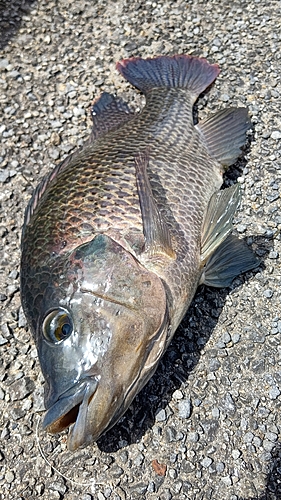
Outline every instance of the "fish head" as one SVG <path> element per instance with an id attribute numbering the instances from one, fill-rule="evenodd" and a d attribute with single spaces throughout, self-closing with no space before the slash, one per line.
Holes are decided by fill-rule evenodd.
<path id="1" fill-rule="evenodd" d="M 45 404 L 47 411 L 42 425 L 49 433 L 58 433 L 70 426 L 68 444 L 69 449 L 74 450 L 97 440 L 103 432 L 113 426 L 126 410 L 136 394 L 152 375 L 165 348 L 169 331 L 169 318 L 165 286 L 157 275 L 143 267 L 134 256 L 106 235 L 98 235 L 93 240 L 80 246 L 69 255 L 63 268 L 48 286 L 52 293 L 48 295 L 52 300 L 51 307 L 46 299 L 42 300 L 40 317 L 37 322 L 36 340 L 41 368 L 46 381 L 45 392 Z"/>

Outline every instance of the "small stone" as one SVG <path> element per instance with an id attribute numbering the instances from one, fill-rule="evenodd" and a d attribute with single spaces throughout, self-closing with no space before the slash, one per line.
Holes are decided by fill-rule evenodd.
<path id="1" fill-rule="evenodd" d="M 131 493 L 142 495 L 144 495 L 147 490 L 147 484 L 143 483 L 136 483 L 131 489 Z"/>
<path id="2" fill-rule="evenodd" d="M 176 390 L 175 392 L 174 390 L 173 397 L 173 398 L 179 400 L 183 398 L 183 394 L 182 391 L 178 390 Z"/>
<path id="3" fill-rule="evenodd" d="M 24 417 L 26 413 L 23 409 L 19 407 L 15 407 L 14 409 L 13 407 L 10 413 L 13 420 L 18 420 Z"/>
<path id="4" fill-rule="evenodd" d="M 1 183 L 5 183 L 10 176 L 10 172 L 7 170 L 0 170 L 0 181 Z"/>
<path id="5" fill-rule="evenodd" d="M 232 484 L 232 480 L 230 476 L 223 476 L 221 479 L 222 482 L 227 486 L 231 486 Z"/>
<path id="6" fill-rule="evenodd" d="M 268 258 L 273 259 L 277 259 L 279 255 L 277 251 L 275 251 L 271 250 L 268 256 Z"/>
<path id="7" fill-rule="evenodd" d="M 188 432 L 187 435 L 187 440 L 190 442 L 194 442 L 194 443 L 199 441 L 199 434 L 196 432 Z"/>
<path id="8" fill-rule="evenodd" d="M 263 293 L 263 295 L 267 298 L 271 298 L 273 295 L 273 290 L 271 289 L 266 289 Z"/>
<path id="9" fill-rule="evenodd" d="M 18 380 L 12 384 L 9 388 L 9 393 L 12 401 L 22 400 L 34 390 L 34 383 L 29 377 L 25 377 L 19 380 Z"/>
<path id="10" fill-rule="evenodd" d="M 162 422 L 166 420 L 166 413 L 165 409 L 160 409 L 156 414 L 155 418 L 156 422 Z"/>
<path id="11" fill-rule="evenodd" d="M 271 138 L 275 140 L 277 140 L 281 139 L 281 131 L 273 131 L 271 134 Z"/>
<path id="12" fill-rule="evenodd" d="M 56 132 L 54 132 L 51 134 L 50 143 L 53 144 L 55 146 L 56 146 L 60 145 L 61 141 L 60 135 Z"/>
<path id="13" fill-rule="evenodd" d="M 75 145 L 73 144 L 64 144 L 61 146 L 61 150 L 66 153 L 68 153 L 75 148 Z"/>
<path id="14" fill-rule="evenodd" d="M 209 370 L 212 372 L 214 372 L 218 370 L 221 366 L 221 364 L 217 358 L 211 358 L 209 362 Z"/>
<path id="15" fill-rule="evenodd" d="M 167 489 L 160 495 L 159 500 L 170 500 L 172 499 L 172 495 L 169 489 Z"/>
<path id="16" fill-rule="evenodd" d="M 78 117 L 80 116 L 84 116 L 85 114 L 85 110 L 82 108 L 78 107 L 74 107 L 73 110 L 73 112 L 74 116 Z"/>
<path id="17" fill-rule="evenodd" d="M 179 416 L 184 419 L 186 419 L 190 417 L 191 413 L 191 403 L 190 399 L 184 399 L 179 401 L 178 406 L 179 412 Z"/>
<path id="18" fill-rule="evenodd" d="M 6 69 L 9 65 L 9 61 L 6 59 L 0 59 L 0 68 Z"/>
<path id="19" fill-rule="evenodd" d="M 233 343 L 234 344 L 238 343 L 241 337 L 242 336 L 238 333 L 234 333 L 231 335 L 231 339 Z"/>
<path id="20" fill-rule="evenodd" d="M 254 437 L 253 433 L 251 432 L 247 432 L 243 437 L 243 441 L 246 443 L 251 443 Z"/>
<path id="21" fill-rule="evenodd" d="M 201 465 L 205 468 L 207 468 L 212 464 L 213 460 L 209 457 L 205 457 L 201 462 Z"/>
<path id="22" fill-rule="evenodd" d="M 124 472 L 124 470 L 120 467 L 116 465 L 111 468 L 111 474 L 113 478 L 119 478 Z"/>
<path id="23" fill-rule="evenodd" d="M 233 414 L 236 412 L 236 406 L 234 401 L 230 393 L 227 393 L 223 399 L 222 398 L 221 405 L 222 409 L 228 413 Z"/>
<path id="24" fill-rule="evenodd" d="M 269 391 L 269 395 L 270 399 L 274 400 L 275 399 L 280 395 L 280 391 L 278 387 L 277 386 L 273 386 Z"/>
<path id="25" fill-rule="evenodd" d="M 271 432 L 267 432 L 265 435 L 265 438 L 270 441 L 272 442 L 276 442 L 278 438 L 278 435 L 275 433 Z"/>
<path id="26" fill-rule="evenodd" d="M 151 493 L 155 492 L 155 485 L 154 481 L 150 481 L 147 488 L 147 492 L 150 493 Z"/>
<path id="27" fill-rule="evenodd" d="M 274 447 L 276 445 L 272 442 L 266 439 L 264 439 L 262 443 L 263 447 L 266 451 L 271 452 L 271 451 Z"/>
<path id="28" fill-rule="evenodd" d="M 271 203 L 275 201 L 279 198 L 279 194 L 278 192 L 274 192 L 272 193 L 268 193 L 270 194 L 266 195 L 266 199 Z M 268 231 L 266 232 L 267 234 L 268 236 Z"/>
<path id="29" fill-rule="evenodd" d="M 239 450 L 236 449 L 232 451 L 232 457 L 236 460 L 240 457 L 241 453 Z"/>
<path id="30" fill-rule="evenodd" d="M 5 344 L 9 341 L 5 338 L 4 338 L 0 333 L 0 346 Z"/>
<path id="31" fill-rule="evenodd" d="M 219 408 L 216 407 L 212 409 L 212 414 L 213 418 L 219 418 L 220 414 L 220 412 Z"/>
<path id="32" fill-rule="evenodd" d="M 170 443 L 171 442 L 176 441 L 177 432 L 175 428 L 173 427 L 167 426 L 165 429 L 165 433 L 166 441 Z"/>
<path id="33" fill-rule="evenodd" d="M 57 160 L 60 156 L 60 151 L 57 149 L 54 148 L 49 151 L 49 155 L 52 159 Z"/>
<path id="34" fill-rule="evenodd" d="M 135 457 L 134 464 L 139 467 L 141 466 L 144 460 L 144 458 L 143 454 L 139 454 L 136 458 Z"/>
<path id="35" fill-rule="evenodd" d="M 6 480 L 9 484 L 13 482 L 15 478 L 15 476 L 13 472 L 11 471 L 7 471 L 5 475 L 5 478 Z"/>
<path id="36" fill-rule="evenodd" d="M 221 340 L 226 344 L 230 342 L 231 338 L 230 334 L 228 332 L 224 332 L 221 337 Z"/>
<path id="37" fill-rule="evenodd" d="M 47 485 L 49 489 L 59 492 L 63 496 L 66 491 L 66 486 L 60 481 L 56 481 L 50 480 L 50 482 L 48 481 L 46 481 L 46 487 Z"/>
<path id="38" fill-rule="evenodd" d="M 219 461 L 216 465 L 216 469 L 218 473 L 224 472 L 223 471 L 225 467 L 224 463 L 220 462 Z"/>

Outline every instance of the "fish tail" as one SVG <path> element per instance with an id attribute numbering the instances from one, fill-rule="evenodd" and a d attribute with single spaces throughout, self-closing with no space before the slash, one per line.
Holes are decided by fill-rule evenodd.
<path id="1" fill-rule="evenodd" d="M 194 101 L 215 79 L 219 73 L 219 67 L 215 64 L 209 64 L 205 59 L 186 55 L 176 55 L 172 56 L 160 56 L 153 58 L 144 59 L 137 57 L 122 60 L 118 62 L 116 66 L 119 72 L 134 86 L 146 94 L 152 89 L 157 87 L 172 88 L 180 88 L 187 89 L 190 93 L 194 95 Z"/>

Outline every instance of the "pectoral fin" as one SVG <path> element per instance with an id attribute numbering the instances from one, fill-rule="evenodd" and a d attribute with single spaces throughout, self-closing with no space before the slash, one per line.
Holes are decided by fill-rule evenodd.
<path id="1" fill-rule="evenodd" d="M 212 156 L 225 167 L 232 165 L 237 159 L 241 153 L 241 149 L 245 142 L 246 138 L 246 132 L 251 126 L 247 108 L 229 108 L 222 110 L 196 125 L 196 127 L 200 132 Z"/>
<path id="2" fill-rule="evenodd" d="M 145 240 L 145 245 L 144 252 L 152 255 L 161 254 L 165 254 L 171 258 L 175 258 L 175 253 L 172 247 L 171 239 L 168 226 L 160 213 L 153 195 L 150 182 L 147 173 L 147 168 L 149 160 L 147 152 L 141 152 L 136 155 L 135 159 L 136 177 L 136 181 L 140 203 L 143 223 L 143 229 Z"/>
<path id="3" fill-rule="evenodd" d="M 235 212 L 240 203 L 241 197 L 241 191 L 239 183 L 226 189 L 215 192 L 209 203 L 204 220 L 202 234 L 201 261 L 204 268 L 200 282 L 215 287 L 225 287 L 230 285 L 235 276 L 254 268 L 258 266 L 260 262 L 249 248 L 244 241 L 239 239 L 231 234 L 233 228 L 232 221 Z"/>

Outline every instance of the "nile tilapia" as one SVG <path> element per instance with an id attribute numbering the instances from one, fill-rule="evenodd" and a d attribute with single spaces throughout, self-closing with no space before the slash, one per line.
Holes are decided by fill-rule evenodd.
<path id="1" fill-rule="evenodd" d="M 232 235 L 232 218 L 241 198 L 238 184 L 221 191 L 223 169 L 236 162 L 250 125 L 246 108 L 225 109 L 196 125 L 193 120 L 193 105 L 198 97 L 217 77 L 220 69 L 203 59 L 182 55 L 147 59 L 135 58 L 124 60 L 116 64 L 120 73 L 146 95 L 146 105 L 140 113 L 132 113 L 124 102 L 106 92 L 94 103 L 92 112 L 94 125 L 91 136 L 82 149 L 78 150 L 59 165 L 38 185 L 26 210 L 22 241 L 21 286 L 23 308 L 34 336 L 45 381 L 45 402 L 47 410 L 43 425 L 50 433 L 57 433 L 70 426 L 68 446 L 72 450 L 95 441 L 106 430 L 113 426 L 130 404 L 133 398 L 153 374 L 176 329 L 187 310 L 199 284 L 206 283 L 212 286 L 228 286 L 236 275 L 258 265 L 257 259 L 243 242 Z"/>

